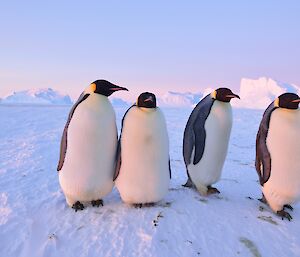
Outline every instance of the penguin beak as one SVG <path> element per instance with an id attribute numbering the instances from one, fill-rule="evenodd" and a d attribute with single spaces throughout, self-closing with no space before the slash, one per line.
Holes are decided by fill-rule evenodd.
<path id="1" fill-rule="evenodd" d="M 153 97 L 152 96 L 148 97 L 148 98 L 143 101 L 145 102 L 149 102 L 149 101 L 153 102 Z"/>
<path id="2" fill-rule="evenodd" d="M 130 91 L 128 89 L 124 87 L 120 87 L 115 85 L 114 87 L 110 88 L 110 90 L 116 92 L 114 91 L 119 91 L 123 90 L 126 91 Z"/>
<path id="3" fill-rule="evenodd" d="M 228 98 L 236 98 L 240 99 L 239 95 L 235 94 L 230 94 L 225 96 Z"/>
<path id="4" fill-rule="evenodd" d="M 300 98 L 298 99 L 291 101 L 294 103 L 300 103 Z"/>

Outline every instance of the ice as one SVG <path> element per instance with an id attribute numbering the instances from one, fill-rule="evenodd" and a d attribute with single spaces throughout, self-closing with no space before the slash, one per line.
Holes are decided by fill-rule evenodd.
<path id="1" fill-rule="evenodd" d="M 76 213 L 66 205 L 64 196 L 59 186 L 56 168 L 59 155 L 60 138 L 71 106 L 25 106 L 1 105 L 0 110 L 0 243 L 0 256 L 10 257 L 23 256 L 127 256 L 163 256 L 217 256 L 290 256 L 300 256 L 300 204 L 294 205 L 294 211 L 290 213 L 295 218 L 290 222 L 279 218 L 266 206 L 256 200 L 261 194 L 257 175 L 254 167 L 255 151 L 255 137 L 263 110 L 233 109 L 234 120 L 228 155 L 224 166 L 222 178 L 216 186 L 221 192 L 219 196 L 202 197 L 196 192 L 181 186 L 186 180 L 186 173 L 182 156 L 182 134 L 192 108 L 163 108 L 166 117 L 170 140 L 170 150 L 172 177 L 169 192 L 165 199 L 153 207 L 139 209 L 123 204 L 116 189 L 104 199 L 104 207 L 96 208 L 89 206 L 84 210 Z M 127 107 L 116 107 L 117 121 L 118 126 Z"/>
<path id="2" fill-rule="evenodd" d="M 203 95 L 202 93 L 194 93 L 188 92 L 184 93 L 169 91 L 163 95 L 158 97 L 158 102 L 159 106 L 176 107 L 191 107 L 195 105 L 195 104 L 199 102 Z"/>
<path id="3" fill-rule="evenodd" d="M 282 93 L 289 92 L 300 94 L 300 87 L 293 84 L 283 83 L 270 78 L 262 77 L 258 79 L 252 79 L 242 78 L 241 80 L 239 92 L 235 92 L 234 88 L 229 86 L 235 93 L 239 93 L 241 99 L 239 100 L 233 99 L 232 104 L 237 108 L 260 109 L 266 109 L 269 104 Z M 47 105 L 51 104 L 62 105 L 68 105 L 72 104 L 71 98 L 67 95 L 59 92 L 50 88 L 46 88 L 42 89 L 33 89 L 15 92 L 7 96 L 0 100 L 0 104 L 32 104 Z M 206 88 L 198 92 L 183 92 L 169 91 L 161 95 L 156 95 L 158 105 L 164 107 L 174 107 L 183 108 L 193 107 L 204 97 L 217 88 Z M 114 105 L 118 107 L 127 107 L 133 104 L 135 101 L 126 101 L 112 95 L 111 100 Z"/>
<path id="4" fill-rule="evenodd" d="M 296 93 L 298 94 L 300 93 L 300 89 L 298 86 L 291 84 L 278 82 L 270 78 L 262 77 L 256 80 L 254 79 L 248 79 L 244 78 L 241 80 L 240 91 L 239 96 L 240 94 L 241 100 L 239 101 L 234 101 L 236 107 L 240 107 L 254 109 L 266 109 L 271 102 L 280 95 L 286 92 Z"/>
<path id="5" fill-rule="evenodd" d="M 68 105 L 72 104 L 72 101 L 70 97 L 50 88 L 42 88 L 40 89 L 33 89 L 14 92 L 3 98 L 0 103 L 3 104 L 40 104 L 45 105 L 49 104 L 62 105 Z"/>

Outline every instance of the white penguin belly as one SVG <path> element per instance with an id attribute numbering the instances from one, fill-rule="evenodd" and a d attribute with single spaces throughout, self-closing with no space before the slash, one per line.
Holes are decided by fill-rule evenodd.
<path id="1" fill-rule="evenodd" d="M 169 145 L 166 125 L 164 117 L 159 108 L 151 109 L 132 107 L 126 116 L 124 121 L 121 140 L 121 157 L 122 161 L 119 175 L 115 182 L 123 201 L 131 204 L 138 203 L 150 203 L 159 201 L 165 196 L 168 191 L 170 177 L 169 174 Z"/>
<path id="2" fill-rule="evenodd" d="M 83 102 L 77 107 L 71 120 L 68 131 L 67 140 L 67 148 L 64 165 L 62 169 L 59 173 L 59 181 L 69 204 L 75 201 L 88 201 L 100 199 L 111 191 L 113 186 L 113 175 L 115 163 L 115 157 L 117 142 L 117 131 L 115 121 L 115 113 L 109 101 L 106 97 L 100 95 L 92 94 Z"/>
<path id="3" fill-rule="evenodd" d="M 207 186 L 217 182 L 220 178 L 223 166 L 227 153 L 228 145 L 232 124 L 232 111 L 231 104 L 218 101 L 215 101 L 212 107 L 209 115 L 205 123 L 206 138 L 205 142 L 205 146 L 203 155 L 200 161 L 195 166 L 193 163 L 195 148 L 193 150 L 191 157 L 191 162 L 188 166 L 188 171 L 191 178 L 193 182 L 198 188 L 202 186 L 206 187 Z"/>
<path id="4" fill-rule="evenodd" d="M 300 159 L 299 161 L 300 153 L 300 110 L 291 110 L 279 108 L 272 112 L 266 143 L 271 157 L 271 174 L 269 180 L 264 185 L 262 189 L 265 196 L 272 209 L 276 211 L 282 210 L 283 205 L 293 203 L 300 200 Z"/>

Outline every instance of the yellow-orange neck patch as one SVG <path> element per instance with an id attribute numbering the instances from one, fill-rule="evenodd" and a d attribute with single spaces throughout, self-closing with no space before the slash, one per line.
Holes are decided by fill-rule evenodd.
<path id="1" fill-rule="evenodd" d="M 90 94 L 95 92 L 96 88 L 96 84 L 94 83 L 90 84 L 85 90 L 85 93 L 90 93 Z"/>
<path id="2" fill-rule="evenodd" d="M 217 99 L 216 98 L 217 93 L 215 89 L 211 94 L 211 96 L 213 99 Z"/>

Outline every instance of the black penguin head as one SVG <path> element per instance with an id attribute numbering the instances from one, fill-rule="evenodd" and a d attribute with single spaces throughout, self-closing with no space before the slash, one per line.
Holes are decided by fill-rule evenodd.
<path id="1" fill-rule="evenodd" d="M 297 94 L 291 93 L 285 93 L 281 95 L 274 101 L 274 106 L 277 107 L 289 109 L 294 109 L 292 110 L 298 109 L 299 104 L 300 100 L 300 98 Z"/>
<path id="2" fill-rule="evenodd" d="M 140 95 L 137 100 L 137 105 L 138 107 L 151 108 L 156 108 L 156 97 L 153 93 L 145 92 L 141 94 Z"/>
<path id="3" fill-rule="evenodd" d="M 232 92 L 230 89 L 226 88 L 218 88 L 217 90 L 213 91 L 211 95 L 213 99 L 215 99 L 224 102 L 230 102 L 232 98 L 236 98 L 240 99 L 240 97 Z"/>
<path id="4" fill-rule="evenodd" d="M 120 87 L 109 82 L 110 81 L 102 80 L 97 80 L 92 83 L 91 84 L 87 91 L 91 93 L 95 93 L 103 95 L 108 97 L 109 96 L 115 92 L 117 91 L 124 90 L 128 91 L 128 89 L 123 87 Z"/>

